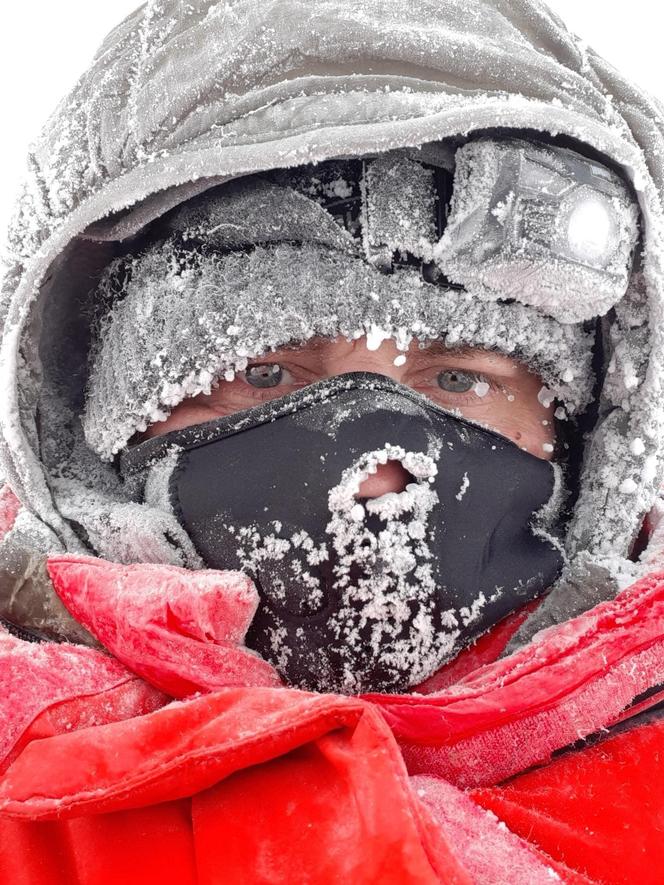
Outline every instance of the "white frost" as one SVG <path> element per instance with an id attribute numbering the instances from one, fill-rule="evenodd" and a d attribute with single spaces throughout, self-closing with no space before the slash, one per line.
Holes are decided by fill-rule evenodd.
<path id="1" fill-rule="evenodd" d="M 466 472 L 464 474 L 461 485 L 459 491 L 456 495 L 456 500 L 461 501 L 463 498 L 470 485 L 470 481 Z"/>
<path id="2" fill-rule="evenodd" d="M 555 398 L 555 393 L 545 386 L 542 386 L 538 393 L 537 398 L 541 405 L 547 408 L 552 404 Z"/>

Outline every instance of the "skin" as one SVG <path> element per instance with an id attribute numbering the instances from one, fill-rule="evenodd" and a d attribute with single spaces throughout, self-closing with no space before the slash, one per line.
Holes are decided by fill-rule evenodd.
<path id="1" fill-rule="evenodd" d="M 544 382 L 522 363 L 505 355 L 474 348 L 449 349 L 438 341 L 421 348 L 416 341 L 411 344 L 405 359 L 392 340 L 384 341 L 378 349 L 369 350 L 364 337 L 350 342 L 343 338 L 310 340 L 302 345 L 285 347 L 250 361 L 246 371 L 237 374 L 233 381 L 222 381 L 211 393 L 188 398 L 174 408 L 166 420 L 152 424 L 140 438 L 145 439 L 240 411 L 287 394 L 324 378 L 355 371 L 375 372 L 390 377 L 429 398 L 438 405 L 491 428 L 539 458 L 550 461 L 555 443 L 553 418 L 554 404 L 544 407 L 537 398 Z M 401 491 L 410 478 L 398 462 L 389 462 L 365 481 L 358 494 L 364 497 L 375 497 L 390 491 Z M 267 380 L 278 382 L 273 386 L 259 386 Z"/>

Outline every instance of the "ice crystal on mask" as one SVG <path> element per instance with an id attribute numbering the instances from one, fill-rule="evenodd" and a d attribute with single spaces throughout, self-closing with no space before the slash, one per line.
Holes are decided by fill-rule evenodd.
<path id="1" fill-rule="evenodd" d="M 275 522 L 272 533 L 262 534 L 253 526 L 229 527 L 238 543 L 238 553 L 244 569 L 257 576 L 265 566 L 278 576 L 284 568 L 300 582 L 305 597 L 298 610 L 301 614 L 317 612 L 328 594 L 339 600 L 329 619 L 335 655 L 341 662 L 340 673 L 328 677 L 335 689 L 348 692 L 367 690 L 372 684 L 369 674 L 380 671 L 413 683 L 425 678 L 453 650 L 461 615 L 453 610 L 441 613 L 435 611 L 436 587 L 432 566 L 434 556 L 429 518 L 432 510 L 438 503 L 438 496 L 431 486 L 438 470 L 436 460 L 428 453 L 407 451 L 399 446 L 387 444 L 381 449 L 365 453 L 344 471 L 341 481 L 328 492 L 330 518 L 325 529 L 326 541 L 317 547 L 307 533 L 301 530 L 289 537 L 281 537 L 282 524 Z M 404 489 L 357 501 L 362 483 L 390 460 L 400 463 L 413 479 Z M 325 561 L 333 565 L 332 586 L 324 588 L 315 567 Z M 286 606 L 286 585 L 272 578 L 270 595 Z"/>

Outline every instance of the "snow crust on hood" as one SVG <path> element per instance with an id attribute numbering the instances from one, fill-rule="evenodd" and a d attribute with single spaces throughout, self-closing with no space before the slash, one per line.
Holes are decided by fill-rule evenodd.
<path id="1" fill-rule="evenodd" d="M 93 551 L 117 558 L 123 532 L 136 524 L 131 557 L 187 563 L 175 526 L 155 525 L 146 510 L 126 499 L 114 472 L 87 447 L 79 424 L 87 369 L 90 309 L 85 299 L 119 249 L 145 223 L 200 189 L 235 177 L 271 169 L 420 145 L 491 129 L 527 131 L 570 138 L 619 167 L 638 194 L 642 212 L 643 254 L 627 295 L 604 325 L 606 375 L 596 425 L 588 444 L 581 491 L 566 546 L 571 560 L 580 554 L 623 563 L 645 513 L 651 508 L 662 480 L 664 447 L 664 269 L 664 110 L 658 102 L 631 85 L 573 35 L 543 4 L 526 0 L 417 0 L 404 6 L 391 0 L 191 0 L 150 0 L 121 22 L 106 38 L 89 67 L 51 115 L 28 155 L 25 183 L 7 235 L 0 301 L 3 334 L 1 348 L 0 469 L 27 509 L 19 528 L 41 550 Z"/>

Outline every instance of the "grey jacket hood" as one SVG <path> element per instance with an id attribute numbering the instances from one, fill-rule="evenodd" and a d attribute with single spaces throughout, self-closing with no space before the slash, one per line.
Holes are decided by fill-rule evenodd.
<path id="1" fill-rule="evenodd" d="M 664 270 L 664 109 L 582 44 L 544 5 L 528 0 L 418 0 L 405 5 L 389 0 L 224 0 L 150 0 L 110 32 L 87 70 L 49 118 L 28 157 L 26 180 L 8 232 L 0 308 L 3 327 L 1 350 L 0 469 L 24 508 L 5 545 L 20 542 L 42 551 L 91 552 L 126 561 L 150 559 L 195 565 L 189 541 L 172 521 L 126 499 L 114 473 L 86 446 L 79 423 L 86 381 L 91 312 L 88 297 L 108 262 L 145 224 L 192 195 L 226 180 L 265 170 L 420 145 L 485 130 L 525 130 L 570 138 L 620 168 L 638 196 L 642 214 L 643 251 L 628 292 L 605 327 L 606 373 L 596 426 L 586 446 L 581 491 L 568 537 L 568 560 L 602 570 L 616 592 L 621 571 L 634 571 L 627 557 L 645 514 L 651 509 L 664 474 Z M 597 601 L 597 586 L 567 607 L 566 616 Z"/>

